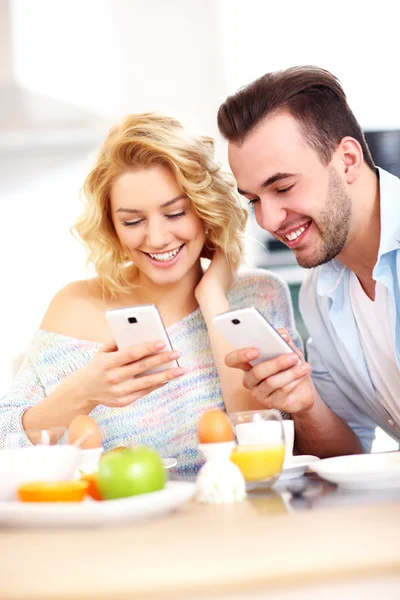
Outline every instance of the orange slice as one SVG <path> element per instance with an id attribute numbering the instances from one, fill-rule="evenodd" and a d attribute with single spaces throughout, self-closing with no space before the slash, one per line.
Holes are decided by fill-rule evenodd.
<path id="1" fill-rule="evenodd" d="M 17 489 L 17 494 L 20 500 L 24 502 L 81 502 L 85 496 L 89 486 L 88 481 L 62 481 L 60 482 L 36 482 L 20 485 Z"/>
<path id="2" fill-rule="evenodd" d="M 97 472 L 87 474 L 83 473 L 81 476 L 80 481 L 88 482 L 87 494 L 93 499 L 97 501 L 101 501 L 103 499 L 99 491 L 97 483 Z"/>

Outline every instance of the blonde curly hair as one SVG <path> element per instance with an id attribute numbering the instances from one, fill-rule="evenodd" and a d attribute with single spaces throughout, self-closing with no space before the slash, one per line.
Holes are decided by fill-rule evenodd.
<path id="1" fill-rule="evenodd" d="M 104 142 L 95 166 L 86 179 L 83 189 L 85 204 L 83 213 L 72 228 L 73 233 L 77 233 L 87 250 L 89 264 L 93 265 L 100 278 L 103 288 L 113 295 L 126 292 L 132 285 L 131 280 L 132 264 L 116 234 L 111 216 L 110 201 L 110 191 L 115 179 L 123 173 L 132 169 L 145 168 L 160 164 L 169 168 L 176 178 L 178 183 L 191 202 L 194 211 L 203 221 L 206 232 L 206 246 L 210 251 L 221 247 L 231 267 L 237 267 L 242 260 L 244 233 L 248 213 L 242 206 L 232 176 L 221 169 L 214 159 L 214 143 L 211 137 L 196 137 L 189 134 L 176 119 L 154 113 L 145 113 L 126 117 L 119 125 L 112 129 Z"/>

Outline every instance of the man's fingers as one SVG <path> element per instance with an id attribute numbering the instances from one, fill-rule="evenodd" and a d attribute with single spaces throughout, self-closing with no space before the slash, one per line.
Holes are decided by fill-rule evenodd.
<path id="1" fill-rule="evenodd" d="M 247 375 L 247 383 L 250 389 L 258 385 L 263 381 L 279 373 L 291 368 L 299 362 L 299 357 L 293 353 L 287 353 L 270 360 L 260 363 L 253 368 Z"/>
<path id="2" fill-rule="evenodd" d="M 237 350 L 226 355 L 225 360 L 225 364 L 229 367 L 243 370 L 244 371 L 248 371 L 253 367 L 250 363 L 251 360 L 255 360 L 258 356 L 258 351 L 253 348 L 247 348 L 243 349 Z"/>
<path id="3" fill-rule="evenodd" d="M 302 381 L 309 376 L 310 370 L 301 365 L 302 366 L 296 366 L 292 368 L 271 377 L 261 382 L 257 387 L 252 390 L 254 395 L 258 401 L 264 401 L 278 393 L 285 397 L 293 389 Z"/>
<path id="4" fill-rule="evenodd" d="M 304 356 L 301 351 L 297 348 L 291 338 L 289 333 L 286 329 L 282 328 L 278 328 L 277 330 L 278 332 L 289 345 L 296 354 L 303 360 L 304 360 Z"/>

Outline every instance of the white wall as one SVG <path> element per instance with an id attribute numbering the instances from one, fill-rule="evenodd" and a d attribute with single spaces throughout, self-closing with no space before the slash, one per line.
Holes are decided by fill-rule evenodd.
<path id="1" fill-rule="evenodd" d="M 365 129 L 400 128 L 400 89 L 398 73 L 399 41 L 398 19 L 396 9 L 398 3 L 392 0 L 382 0 L 378 3 L 361 0 L 337 0 L 329 3 L 318 0 L 282 0 L 275 2 L 260 0 L 220 0 L 220 44 L 228 91 L 232 93 L 240 87 L 267 72 L 302 64 L 314 64 L 330 70 L 341 80 L 351 106 L 360 123 Z"/>
<path id="2" fill-rule="evenodd" d="M 53 157 L 43 155 L 20 158 L 1 158 L 0 179 L 0 249 L 2 282 L 0 320 L 1 341 L 0 350 L 0 395 L 10 386 L 13 367 L 12 358 L 23 350 L 38 327 L 52 296 L 69 281 L 87 277 L 84 249 L 68 232 L 80 210 L 79 191 L 89 164 L 87 153 L 83 152 Z M 6 178 L 1 176 L 7 170 L 15 175 L 14 187 L 3 185 Z"/>
<path id="3" fill-rule="evenodd" d="M 80 106 L 115 120 L 130 112 L 161 110 L 172 114 L 200 128 L 215 131 L 215 114 L 221 98 L 225 94 L 221 89 L 221 70 L 217 48 L 217 2 L 210 0 L 72 0 L 66 2 L 49 0 L 14 0 L 16 75 L 21 83 L 31 89 Z"/>

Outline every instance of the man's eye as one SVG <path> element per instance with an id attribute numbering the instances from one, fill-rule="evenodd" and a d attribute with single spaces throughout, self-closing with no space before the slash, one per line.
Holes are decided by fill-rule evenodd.
<path id="1" fill-rule="evenodd" d="M 248 204 L 253 205 L 259 201 L 259 198 L 256 198 L 252 199 L 248 199 Z"/>
<path id="2" fill-rule="evenodd" d="M 285 188 L 278 189 L 276 190 L 278 194 L 282 193 L 285 193 L 292 189 L 294 186 L 294 184 L 290 186 Z"/>

